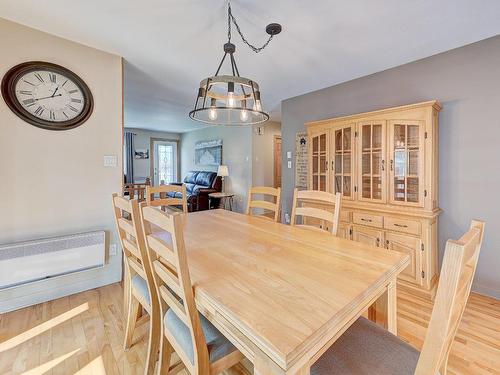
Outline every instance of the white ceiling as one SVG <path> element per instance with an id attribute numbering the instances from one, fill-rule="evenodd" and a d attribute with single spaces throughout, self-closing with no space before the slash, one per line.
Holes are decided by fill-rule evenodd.
<path id="1" fill-rule="evenodd" d="M 313 0 L 232 0 L 232 7 L 243 31 L 254 44 L 260 44 L 266 39 L 265 26 L 272 21 L 283 24 L 283 32 L 274 39 L 265 51 L 255 54 L 242 44 L 241 39 L 233 33 L 237 48 L 235 55 L 241 75 L 254 79 L 260 84 L 264 105 L 276 121 L 280 119 L 280 102 L 284 99 L 356 78 L 500 34 L 500 0 Z M 65 0 L 0 0 L 0 16 L 68 39 L 123 56 L 126 60 L 125 101 L 125 126 L 158 130 L 182 132 L 191 130 L 200 126 L 188 118 L 187 114 L 193 106 L 199 80 L 214 73 L 222 55 L 222 45 L 226 40 L 226 0 L 90 0 L 69 2 Z"/>

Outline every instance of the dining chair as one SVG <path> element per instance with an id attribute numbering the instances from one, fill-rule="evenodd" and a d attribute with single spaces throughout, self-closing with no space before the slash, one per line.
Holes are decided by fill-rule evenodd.
<path id="1" fill-rule="evenodd" d="M 359 374 L 414 375 L 446 375 L 449 353 L 468 299 L 481 247 L 485 222 L 473 220 L 468 231 L 457 241 L 451 240 L 447 241 L 435 303 L 421 352 L 373 322 L 361 317 L 327 350 L 311 368 L 311 375 Z"/>
<path id="2" fill-rule="evenodd" d="M 128 350 L 132 345 L 133 335 L 143 308 L 147 311 L 150 317 L 149 322 L 149 336 L 145 370 L 145 374 L 153 374 L 158 355 L 159 345 L 159 337 L 152 332 L 159 330 L 159 317 L 154 318 L 152 313 L 154 308 L 158 305 L 157 295 L 144 240 L 138 200 L 124 198 L 115 193 L 112 197 L 116 225 L 124 257 L 125 270 L 124 274 L 125 280 L 124 286 L 125 306 L 127 313 L 125 329 L 124 349 Z"/>
<path id="3" fill-rule="evenodd" d="M 142 204 L 141 209 L 144 235 L 158 295 L 162 327 L 161 331 L 160 355 L 159 364 L 160 374 L 171 374 L 177 372 L 178 365 L 170 366 L 171 355 L 175 351 L 186 369 L 191 374 L 217 374 L 237 364 L 244 358 L 240 351 L 211 324 L 202 314 L 198 312 L 194 298 L 183 234 L 183 219 L 188 217 L 179 213 L 170 214 L 153 207 Z"/>
<path id="4" fill-rule="evenodd" d="M 299 190 L 295 188 L 294 193 L 291 220 L 291 225 L 304 227 L 316 230 L 329 232 L 336 236 L 338 232 L 341 204 L 341 194 L 339 193 L 334 194 L 326 192 L 313 190 Z M 304 220 L 301 225 L 296 223 L 297 216 L 299 216 L 303 219 L 304 217 L 319 221 L 319 226 L 312 224 L 304 224 Z M 332 212 L 326 209 L 315 207 L 314 206 L 327 204 L 334 205 L 334 211 Z M 314 205 L 310 207 L 302 206 L 304 200 Z"/>
<path id="5" fill-rule="evenodd" d="M 157 187 L 149 186 L 146 187 L 146 201 L 148 206 L 163 207 L 182 206 L 182 210 L 184 213 L 188 213 L 187 198 L 186 187 L 183 183 L 182 185 L 161 185 Z"/>
<path id="6" fill-rule="evenodd" d="M 146 178 L 145 182 L 143 183 L 125 183 L 123 186 L 123 196 L 127 196 L 131 199 L 136 199 L 140 202 L 145 200 L 145 195 L 147 186 L 150 186 L 151 182 L 149 178 Z"/>
<path id="7" fill-rule="evenodd" d="M 247 215 L 253 215 L 253 209 L 262 209 L 266 211 L 271 211 L 268 213 L 272 213 L 272 217 L 265 214 L 259 214 L 255 216 L 257 216 L 273 220 L 274 221 L 279 221 L 280 206 L 281 188 L 279 187 L 277 188 L 261 186 L 257 186 L 255 187 L 251 187 L 248 193 L 247 205 L 246 212 Z M 264 200 L 253 200 L 253 195 L 259 195 L 268 196 L 272 198 L 273 202 Z"/>

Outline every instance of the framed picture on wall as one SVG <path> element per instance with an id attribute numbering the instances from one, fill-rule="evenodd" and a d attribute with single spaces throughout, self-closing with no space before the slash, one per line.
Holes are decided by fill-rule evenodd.
<path id="1" fill-rule="evenodd" d="M 197 142 L 195 145 L 195 164 L 205 166 L 218 166 L 222 164 L 222 138 L 217 140 L 205 141 Z"/>
<path id="2" fill-rule="evenodd" d="M 134 156 L 135 159 L 149 159 L 149 149 L 135 149 Z"/>

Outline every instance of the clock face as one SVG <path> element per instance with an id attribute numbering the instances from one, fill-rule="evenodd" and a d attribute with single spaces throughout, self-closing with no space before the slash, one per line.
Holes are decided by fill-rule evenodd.
<path id="1" fill-rule="evenodd" d="M 41 62 L 32 62 L 18 65 L 7 73 L 2 82 L 2 93 L 9 107 L 22 119 L 36 126 L 52 130 L 63 130 L 73 128 L 80 125 L 90 116 L 93 106 L 91 93 L 86 84 L 74 73 L 58 65 Z"/>

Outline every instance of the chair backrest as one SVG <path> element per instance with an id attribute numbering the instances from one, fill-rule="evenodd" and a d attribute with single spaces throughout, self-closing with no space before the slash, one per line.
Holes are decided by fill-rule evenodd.
<path id="1" fill-rule="evenodd" d="M 297 216 L 303 217 L 307 217 L 319 220 L 320 224 L 320 228 L 314 225 L 302 224 L 302 226 L 324 230 L 329 232 L 336 236 L 338 231 L 341 205 L 341 194 L 339 193 L 334 194 L 326 192 L 313 190 L 299 190 L 295 188 L 294 193 L 291 220 L 291 225 L 297 225 L 296 220 Z M 316 207 L 302 207 L 303 199 L 315 205 L 321 205 L 323 204 L 334 205 L 334 211 L 332 212 L 328 210 Z M 326 221 L 330 225 L 325 225 Z"/>
<path id="2" fill-rule="evenodd" d="M 142 231 L 142 224 L 138 200 L 134 199 L 129 200 L 114 193 L 112 197 L 113 206 L 114 210 L 115 222 L 124 256 L 124 262 L 128 272 L 128 277 L 130 278 L 137 274 L 141 276 L 147 282 L 150 295 L 155 295 L 155 290 L 151 290 L 151 286 L 154 285 L 147 252 Z"/>
<path id="3" fill-rule="evenodd" d="M 162 207 L 175 206 L 181 206 L 184 213 L 188 213 L 187 200 L 187 196 L 186 187 L 183 183 L 182 185 L 161 185 L 157 187 L 147 186 L 146 189 L 146 201 L 148 206 Z M 175 195 L 179 195 L 175 193 L 181 193 L 181 198 L 172 196 Z M 160 196 L 156 199 L 155 195 Z M 168 194 L 172 192 L 171 196 Z"/>
<path id="4" fill-rule="evenodd" d="M 146 177 L 146 181 L 143 183 L 125 183 L 123 186 L 123 191 L 124 195 L 127 195 L 132 199 L 136 198 L 139 202 L 144 201 L 145 197 L 146 189 L 147 186 L 150 186 L 150 179 Z"/>
<path id="5" fill-rule="evenodd" d="M 466 305 L 470 292 L 476 268 L 484 233 L 485 222 L 473 220 L 468 231 L 457 241 L 447 240 L 435 302 L 426 336 L 415 373 L 417 375 L 446 374 L 449 353 Z"/>
<path id="6" fill-rule="evenodd" d="M 141 208 L 144 236 L 150 257 L 151 265 L 160 303 L 161 314 L 162 318 L 169 309 L 188 327 L 191 338 L 193 358 L 194 362 L 190 361 L 190 356 L 186 351 L 186 347 L 175 338 L 168 329 L 164 329 L 164 334 L 191 374 L 209 374 L 209 356 L 205 338 L 201 325 L 198 311 L 195 302 L 187 261 L 183 233 L 182 215 L 178 213 L 169 214 L 154 207 L 147 206 L 143 204 Z M 162 230 L 151 231 L 154 228 Z"/>
<path id="7" fill-rule="evenodd" d="M 248 194 L 247 206 L 246 210 L 246 214 L 251 215 L 253 214 L 253 209 L 263 209 L 269 211 L 271 211 L 273 215 L 272 218 L 275 222 L 279 220 L 280 207 L 281 187 L 276 188 L 261 186 L 257 187 L 251 187 Z M 253 196 L 251 196 L 255 194 L 273 197 L 273 202 L 262 200 L 253 200 Z"/>

